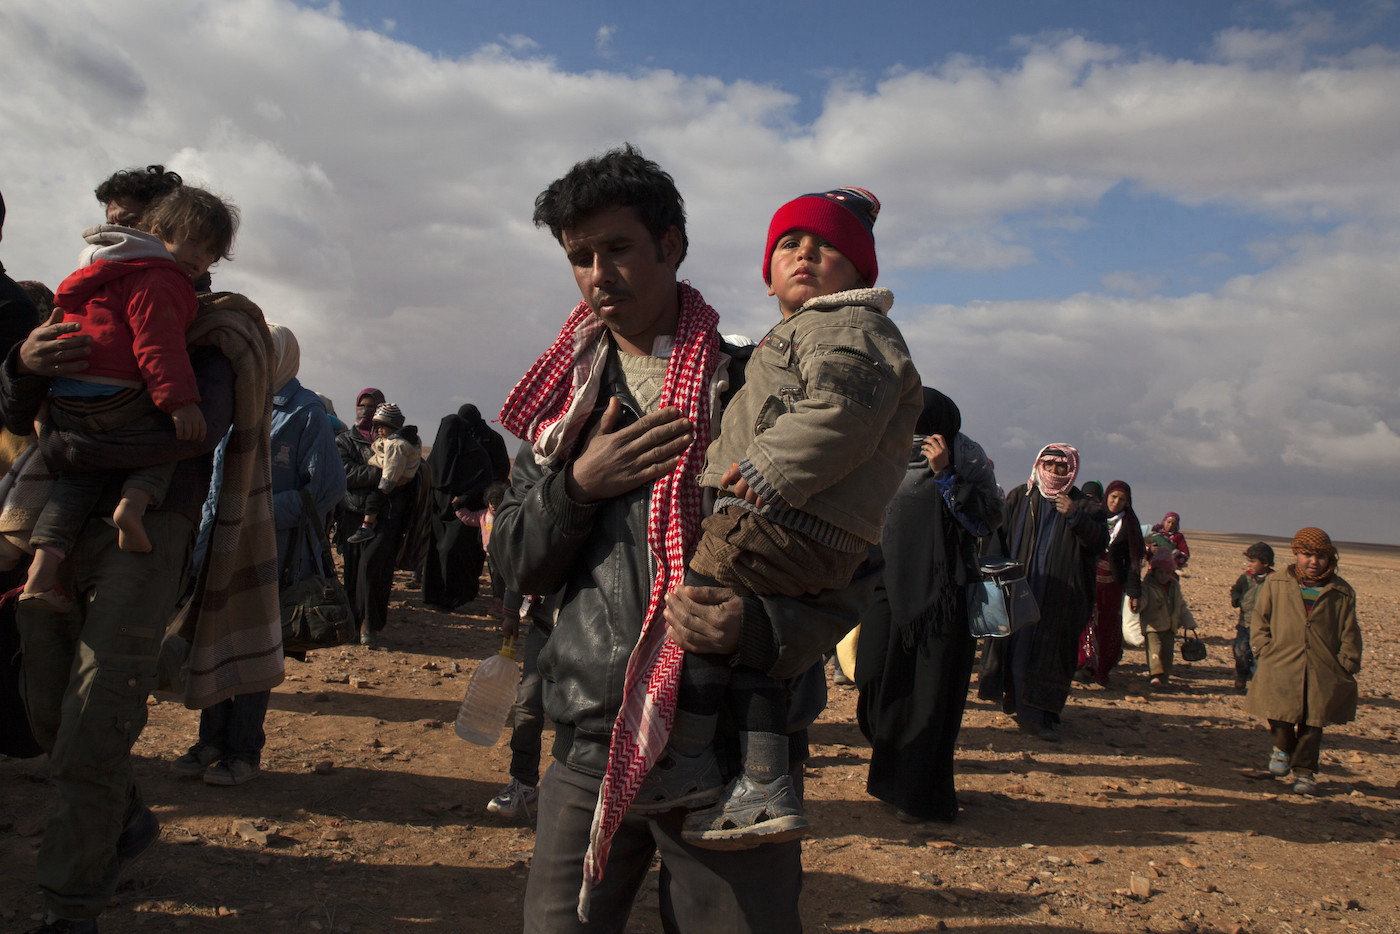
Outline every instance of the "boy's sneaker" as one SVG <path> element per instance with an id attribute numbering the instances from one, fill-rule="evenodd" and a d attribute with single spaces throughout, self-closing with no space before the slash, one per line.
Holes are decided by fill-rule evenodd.
<path id="1" fill-rule="evenodd" d="M 352 544 L 358 544 L 370 541 L 375 536 L 375 529 L 373 526 L 363 525 L 348 537 L 346 541 Z"/>
<path id="2" fill-rule="evenodd" d="M 243 784 L 255 778 L 260 772 L 259 765 L 243 760 L 226 760 L 212 767 L 203 774 L 203 781 L 207 784 L 219 786 L 235 786 Z"/>
<path id="3" fill-rule="evenodd" d="M 723 799 L 711 807 L 696 811 L 686 817 L 681 835 L 685 841 L 702 848 L 720 850 L 749 849 L 763 844 L 784 842 L 799 839 L 810 831 L 810 824 L 803 815 L 801 802 L 793 788 L 791 776 L 784 775 L 771 782 L 757 782 L 742 773 L 727 789 Z"/>
<path id="4" fill-rule="evenodd" d="M 1275 746 L 1270 756 L 1267 769 L 1270 774 L 1276 777 L 1282 778 L 1287 776 L 1291 770 L 1290 756 Z"/>
<path id="5" fill-rule="evenodd" d="M 639 814 L 661 813 L 678 807 L 696 807 L 710 804 L 718 800 L 724 789 L 723 780 L 713 750 L 708 747 L 697 756 L 684 756 L 668 748 L 643 781 L 632 804 L 632 810 Z"/>
<path id="6" fill-rule="evenodd" d="M 197 743 L 190 748 L 188 752 L 174 760 L 170 767 L 176 774 L 187 777 L 198 777 L 204 774 L 207 769 L 222 758 L 222 751 L 216 747 L 208 744 Z"/>
<path id="7" fill-rule="evenodd" d="M 1314 774 L 1306 771 L 1294 770 L 1293 776 L 1294 780 L 1293 790 L 1295 794 L 1311 796 L 1316 794 L 1317 790 L 1317 782 Z"/>
<path id="8" fill-rule="evenodd" d="M 515 818 L 523 808 L 528 818 L 530 808 L 538 798 L 538 789 L 512 778 L 508 785 L 487 804 L 487 812 L 506 818 Z"/>

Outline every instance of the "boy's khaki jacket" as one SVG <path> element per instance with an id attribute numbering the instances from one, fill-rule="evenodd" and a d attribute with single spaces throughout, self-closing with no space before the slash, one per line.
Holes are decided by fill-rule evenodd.
<path id="1" fill-rule="evenodd" d="M 1194 618 L 1184 599 L 1179 583 L 1173 579 L 1164 588 L 1150 572 L 1142 581 L 1140 620 L 1144 630 L 1175 633 L 1181 630 L 1191 630 L 1195 628 Z"/>
<path id="2" fill-rule="evenodd" d="M 1268 578 L 1260 588 L 1251 623 L 1251 643 L 1258 665 L 1245 703 L 1248 710 L 1261 718 L 1316 726 L 1348 722 L 1355 717 L 1358 691 L 1354 676 L 1361 668 L 1362 640 L 1356 614 L 1356 598 L 1352 586 L 1336 575 L 1323 587 L 1310 615 L 1306 613 L 1297 579 L 1285 572 Z"/>
<path id="3" fill-rule="evenodd" d="M 879 542 L 886 507 L 904 477 L 915 424 L 923 406 L 922 383 L 898 327 L 887 315 L 894 296 L 886 289 L 869 287 L 812 298 L 790 317 L 774 326 L 754 351 L 745 370 L 745 384 L 725 409 L 720 436 L 712 442 L 699 484 L 719 489 L 721 476 L 732 463 L 748 460 L 788 507 L 806 513 L 871 544 Z"/>

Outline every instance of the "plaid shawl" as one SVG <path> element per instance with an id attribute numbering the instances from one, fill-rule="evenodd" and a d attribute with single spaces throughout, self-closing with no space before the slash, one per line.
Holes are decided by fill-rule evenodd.
<path id="1" fill-rule="evenodd" d="M 186 336 L 190 346 L 215 345 L 232 364 L 235 378 L 234 414 L 226 445 L 212 532 L 191 600 L 181 612 L 178 622 L 180 634 L 191 642 L 184 702 L 189 709 L 202 709 L 236 695 L 270 689 L 284 679 L 270 465 L 271 339 L 260 308 L 236 292 L 201 296 L 201 309 Z"/>
<path id="2" fill-rule="evenodd" d="M 658 565 L 638 641 L 629 656 L 621 705 L 611 735 L 608 764 L 593 817 L 578 907 L 578 917 L 586 922 L 591 892 L 602 878 L 612 840 L 641 783 L 665 747 L 673 724 L 683 649 L 669 639 L 662 614 L 666 594 L 680 584 L 699 535 L 701 496 L 698 480 L 709 441 L 711 384 L 721 356 L 717 314 L 693 287 L 679 283 L 681 304 L 676 335 L 659 405 L 677 407 L 693 424 L 694 438 L 674 472 L 654 482 L 649 505 L 647 544 Z M 594 406 L 608 349 L 604 324 L 582 301 L 572 312 L 555 341 L 514 388 L 504 404 L 499 422 L 514 434 L 530 442 L 538 463 L 557 468 L 569 457 Z"/>
<path id="3" fill-rule="evenodd" d="M 6 540 L 0 550 L 11 561 L 18 560 L 20 554 L 33 554 L 33 548 L 29 541 L 29 536 L 39 515 L 48 499 L 56 476 L 48 469 L 43 457 L 39 455 L 37 446 L 30 445 L 16 457 L 0 484 L 0 501 L 4 502 L 0 510 L 0 536 Z"/>

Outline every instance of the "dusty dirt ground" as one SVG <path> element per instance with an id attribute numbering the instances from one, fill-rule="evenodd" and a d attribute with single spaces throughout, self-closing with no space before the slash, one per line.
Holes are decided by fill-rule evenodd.
<path id="1" fill-rule="evenodd" d="M 1191 566 L 1182 584 L 1211 652 L 1206 662 L 1182 666 L 1170 691 L 1148 695 L 1138 650 L 1130 650 L 1110 689 L 1076 687 L 1057 746 L 1024 736 L 993 706 L 971 699 L 961 736 L 959 785 L 964 808 L 955 825 L 905 826 L 863 792 L 868 750 L 854 723 L 854 692 L 833 686 L 829 708 L 815 728 L 806 785 L 816 834 L 804 846 L 803 923 L 808 931 L 1147 932 L 1400 932 L 1400 825 L 1396 622 L 1400 596 L 1400 549 L 1343 545 L 1341 572 L 1357 589 L 1366 644 L 1358 720 L 1326 731 L 1319 797 L 1301 798 L 1262 772 L 1270 745 L 1265 730 L 1244 713 L 1231 683 L 1229 588 L 1241 569 L 1244 538 L 1193 532 Z M 149 725 L 134 753 L 139 780 L 163 827 L 159 842 L 127 873 L 102 925 L 103 932 L 166 931 L 517 931 L 533 839 L 529 823 L 495 819 L 484 806 L 507 779 L 508 746 L 483 749 L 457 740 L 450 727 L 471 672 L 499 643 L 487 599 L 456 615 L 426 612 L 399 575 L 384 649 L 319 651 L 306 665 L 288 661 L 288 681 L 273 693 L 263 775 L 235 789 L 174 777 L 167 764 L 194 739 L 198 715 L 174 703 L 151 700 Z M 0 761 L 0 931 L 26 931 L 40 914 L 31 871 L 52 794 L 42 759 Z M 655 870 L 634 911 L 630 931 L 658 930 Z"/>

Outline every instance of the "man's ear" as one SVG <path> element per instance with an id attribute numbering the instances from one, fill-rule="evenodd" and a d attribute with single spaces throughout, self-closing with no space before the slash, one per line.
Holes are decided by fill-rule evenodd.
<path id="1" fill-rule="evenodd" d="M 661 236 L 660 241 L 662 259 L 674 269 L 678 267 L 680 261 L 683 239 L 679 228 L 673 225 Z"/>

